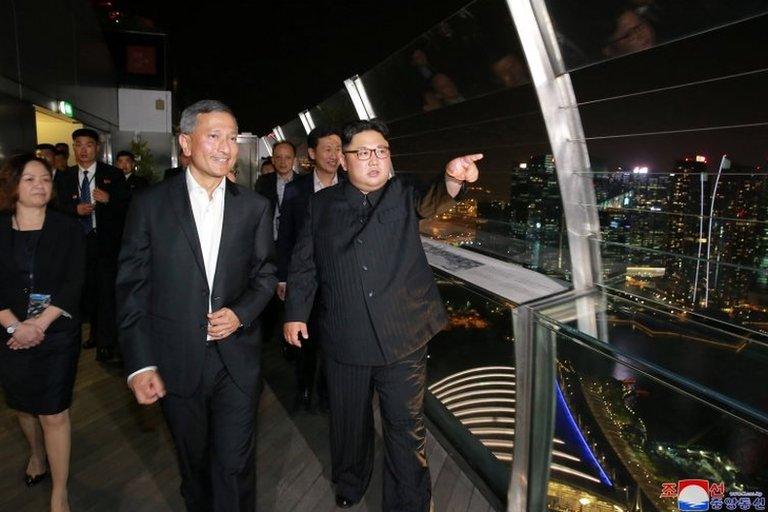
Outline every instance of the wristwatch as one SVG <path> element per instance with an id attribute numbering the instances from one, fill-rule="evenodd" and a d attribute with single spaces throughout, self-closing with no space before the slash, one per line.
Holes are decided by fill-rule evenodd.
<path id="1" fill-rule="evenodd" d="M 22 322 L 16 321 L 7 327 L 6 330 L 7 334 L 12 335 L 13 335 L 18 327 L 21 323 Z"/>

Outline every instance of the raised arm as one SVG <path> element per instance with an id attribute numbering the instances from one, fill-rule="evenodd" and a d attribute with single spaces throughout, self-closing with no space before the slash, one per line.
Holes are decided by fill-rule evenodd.
<path id="1" fill-rule="evenodd" d="M 453 207 L 459 199 L 464 190 L 464 183 L 478 180 L 479 171 L 475 162 L 483 158 L 483 154 L 473 154 L 455 158 L 446 165 L 444 173 L 425 190 L 416 192 L 415 204 L 418 215 L 422 218 L 428 218 L 439 214 Z"/>

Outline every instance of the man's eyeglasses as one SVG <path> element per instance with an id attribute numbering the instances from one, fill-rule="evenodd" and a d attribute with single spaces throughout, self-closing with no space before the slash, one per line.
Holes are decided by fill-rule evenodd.
<path id="1" fill-rule="evenodd" d="M 358 160 L 363 161 L 369 160 L 374 153 L 378 159 L 383 159 L 389 157 L 390 153 L 390 147 L 376 147 L 375 149 L 367 148 L 363 147 L 356 150 L 351 150 L 343 151 L 343 153 L 348 154 L 355 153 Z"/>

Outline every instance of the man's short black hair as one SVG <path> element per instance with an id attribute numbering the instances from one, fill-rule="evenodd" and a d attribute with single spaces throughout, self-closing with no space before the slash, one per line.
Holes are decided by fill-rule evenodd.
<path id="1" fill-rule="evenodd" d="M 274 144 L 272 148 L 273 152 L 274 152 L 277 147 L 281 145 L 287 145 L 291 147 L 293 151 L 294 156 L 295 156 L 297 152 L 296 147 L 293 143 L 287 140 L 283 140 L 278 142 Z"/>
<path id="2" fill-rule="evenodd" d="M 63 156 L 68 158 L 68 153 L 62 150 L 55 150 L 54 153 L 55 156 Z"/>
<path id="3" fill-rule="evenodd" d="M 69 144 L 68 144 L 64 142 L 60 142 L 55 144 L 55 146 L 56 150 L 64 152 L 68 157 L 70 149 Z"/>
<path id="4" fill-rule="evenodd" d="M 37 150 L 48 150 L 56 152 L 55 151 L 55 146 L 51 144 L 47 143 L 41 143 L 43 144 L 39 144 L 34 148 Z"/>
<path id="5" fill-rule="evenodd" d="M 362 132 L 371 130 L 379 133 L 386 139 L 388 139 L 389 131 L 385 123 L 376 119 L 370 120 L 362 120 L 350 122 L 343 127 L 342 132 L 342 143 L 343 147 L 347 147 L 351 142 L 354 136 Z"/>
<path id="6" fill-rule="evenodd" d="M 123 151 L 119 151 L 116 155 L 116 160 L 120 158 L 121 157 L 128 157 L 135 161 L 135 155 L 129 151 L 125 150 L 121 150 Z"/>
<path id="7" fill-rule="evenodd" d="M 334 135 L 339 136 L 341 139 L 341 134 L 337 127 L 333 126 L 321 126 L 315 128 L 308 134 L 307 139 L 308 148 L 316 149 L 319 141 L 319 139 Z"/>
<path id="8" fill-rule="evenodd" d="M 79 137 L 87 137 L 92 139 L 98 144 L 100 141 L 98 133 L 94 130 L 89 128 L 81 128 L 76 130 L 72 133 L 72 137 L 73 141 Z"/>

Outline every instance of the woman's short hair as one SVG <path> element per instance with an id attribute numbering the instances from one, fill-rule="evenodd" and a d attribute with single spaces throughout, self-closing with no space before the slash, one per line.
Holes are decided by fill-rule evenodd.
<path id="1" fill-rule="evenodd" d="M 22 174 L 27 164 L 33 161 L 40 163 L 52 175 L 52 171 L 47 161 L 38 157 L 31 153 L 25 153 L 10 157 L 0 169 L 0 211 L 5 212 L 15 212 L 16 204 L 18 200 L 18 189 Z"/>

